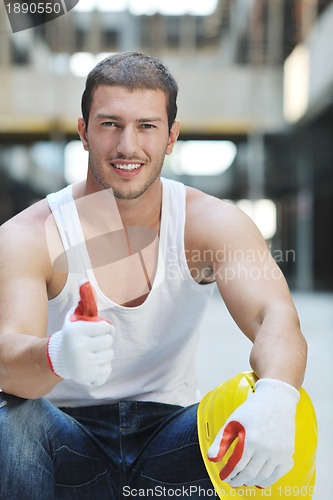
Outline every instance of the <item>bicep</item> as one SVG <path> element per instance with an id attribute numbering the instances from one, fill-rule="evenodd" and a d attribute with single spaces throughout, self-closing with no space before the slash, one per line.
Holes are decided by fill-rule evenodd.
<path id="1" fill-rule="evenodd" d="M 44 287 L 37 278 L 30 279 L 18 278 L 10 278 L 10 283 L 8 283 L 0 293 L 0 311 L 1 321 L 0 334 L 22 333 L 42 337 L 46 335 L 47 319 L 47 295 Z"/>
<path id="2" fill-rule="evenodd" d="M 286 281 L 280 269 L 274 260 L 260 232 L 252 222 L 241 214 L 236 214 L 236 223 L 223 237 L 223 259 L 216 259 L 214 264 L 216 281 L 221 295 L 235 321 L 243 332 L 253 341 L 266 313 L 274 308 L 278 311 L 280 305 L 291 302 L 289 291 Z"/>
<path id="3" fill-rule="evenodd" d="M 47 317 L 47 299 L 46 280 L 43 265 L 43 257 L 40 245 L 9 232 L 1 232 L 0 250 L 2 256 L 0 266 L 0 315 L 1 319 L 0 326 L 0 334 L 22 333 L 42 337 L 46 335 Z"/>

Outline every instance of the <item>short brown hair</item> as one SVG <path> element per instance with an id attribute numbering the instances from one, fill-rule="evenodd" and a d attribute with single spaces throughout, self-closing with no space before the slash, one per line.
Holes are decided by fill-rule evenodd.
<path id="1" fill-rule="evenodd" d="M 99 85 L 106 85 L 121 86 L 130 90 L 143 89 L 147 89 L 160 90 L 164 92 L 167 98 L 167 110 L 169 131 L 177 115 L 177 102 L 178 86 L 174 78 L 166 67 L 157 59 L 139 52 L 125 52 L 110 55 L 96 65 L 90 72 L 87 77 L 85 89 L 82 96 L 81 105 L 83 119 L 88 127 L 89 115 L 94 92 Z"/>

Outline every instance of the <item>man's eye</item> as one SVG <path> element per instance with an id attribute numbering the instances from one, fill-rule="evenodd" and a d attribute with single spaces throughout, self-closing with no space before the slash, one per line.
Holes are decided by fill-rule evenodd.
<path id="1" fill-rule="evenodd" d="M 151 129 L 155 128 L 155 126 L 151 124 L 144 124 L 142 125 L 144 129 Z"/>
<path id="2" fill-rule="evenodd" d="M 108 122 L 103 122 L 102 125 L 108 127 L 112 127 L 116 126 L 115 122 L 107 121 Z"/>

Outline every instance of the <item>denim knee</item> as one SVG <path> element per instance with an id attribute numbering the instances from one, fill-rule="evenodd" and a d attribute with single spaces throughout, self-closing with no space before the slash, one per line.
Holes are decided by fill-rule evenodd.
<path id="1" fill-rule="evenodd" d="M 48 432 L 55 417 L 54 412 L 60 411 L 44 399 L 30 400 L 24 399 L 2 393 L 0 393 L 0 464 L 4 466 L 4 461 L 10 462 L 19 456 L 21 460 L 31 461 L 36 463 L 39 448 L 43 448 L 43 455 L 45 454 L 45 450 L 49 445 Z"/>
<path id="2" fill-rule="evenodd" d="M 54 480 L 52 472 L 53 466 L 48 441 L 47 430 L 50 425 L 49 417 L 52 409 L 50 404 L 46 401 L 41 399 L 35 400 L 27 400 L 0 392 L 0 468 L 2 478 L 0 484 L 0 498 L 5 500 L 12 498 L 35 500 L 45 498 L 44 494 L 50 495 L 46 498 L 53 498 Z M 38 489 L 38 485 L 43 485 L 42 489 Z"/>
<path id="3" fill-rule="evenodd" d="M 17 439 L 22 444 L 23 434 L 25 439 L 33 438 L 33 435 L 37 434 L 37 437 L 42 431 L 43 435 L 50 422 L 50 415 L 57 409 L 51 405 L 48 401 L 43 399 L 31 400 L 21 398 L 4 393 L 0 393 L 0 435 L 1 437 L 0 444 L 8 440 L 11 442 L 11 448 Z"/>
<path id="4" fill-rule="evenodd" d="M 61 499 L 80 500 L 91 499 L 96 490 L 100 491 L 99 497 L 101 500 L 112 498 L 109 493 L 112 487 L 106 460 L 87 431 L 73 418 L 54 406 L 45 399 L 31 400 L 26 400 L 9 395 L 0 393 L 0 466 L 1 473 L 0 494 L 0 500 L 10 500 L 18 498 L 22 500 L 46 500 Z"/>

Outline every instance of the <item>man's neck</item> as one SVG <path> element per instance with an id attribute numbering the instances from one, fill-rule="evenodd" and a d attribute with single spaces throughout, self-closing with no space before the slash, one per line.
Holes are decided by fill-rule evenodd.
<path id="1" fill-rule="evenodd" d="M 160 222 L 162 199 L 162 186 L 161 182 L 156 183 L 153 187 L 153 185 L 142 195 L 136 199 L 126 200 L 116 198 L 116 201 L 121 219 L 122 219 L 124 226 L 138 226 L 153 227 L 158 230 Z"/>
<path id="2" fill-rule="evenodd" d="M 128 200 L 114 197 L 110 189 L 110 193 L 114 201 L 112 205 L 114 206 L 113 211 L 116 207 L 122 222 L 123 226 L 142 226 L 155 228 L 159 231 L 162 201 L 162 183 L 158 178 L 148 189 L 144 194 L 137 198 Z M 98 190 L 92 191 L 90 187 L 84 181 L 82 183 L 75 185 L 73 190 L 74 198 L 79 198 L 93 194 L 98 195 Z M 104 202 L 106 190 L 101 190 L 101 206 L 105 206 Z"/>

